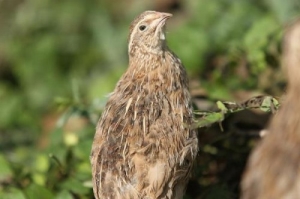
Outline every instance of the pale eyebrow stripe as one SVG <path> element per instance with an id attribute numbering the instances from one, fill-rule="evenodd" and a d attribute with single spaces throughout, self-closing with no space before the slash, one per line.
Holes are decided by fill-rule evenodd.
<path id="1" fill-rule="evenodd" d="M 137 31 L 137 27 L 142 23 L 140 22 L 146 21 L 153 18 L 152 14 L 148 15 L 147 15 L 141 18 L 138 22 L 134 27 L 129 38 L 128 45 L 128 51 L 129 53 L 132 46 L 132 44 L 133 38 Z"/>

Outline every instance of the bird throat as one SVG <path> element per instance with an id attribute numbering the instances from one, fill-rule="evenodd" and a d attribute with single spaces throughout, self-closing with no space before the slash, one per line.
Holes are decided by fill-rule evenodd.
<path id="1" fill-rule="evenodd" d="M 160 34 L 160 38 L 161 40 L 165 40 L 165 33 L 162 31 Z"/>

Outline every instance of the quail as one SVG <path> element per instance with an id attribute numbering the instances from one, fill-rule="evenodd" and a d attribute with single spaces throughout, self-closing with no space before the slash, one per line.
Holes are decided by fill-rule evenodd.
<path id="1" fill-rule="evenodd" d="M 110 95 L 101 117 L 97 125 L 90 157 L 92 167 L 93 189 L 96 199 L 179 199 L 183 197 L 187 183 L 191 175 L 192 166 L 198 150 L 198 142 L 195 130 L 190 127 L 193 120 L 193 116 L 187 76 L 185 69 L 179 58 L 169 49 L 166 43 L 165 24 L 172 14 L 153 11 L 146 11 L 141 14 L 131 23 L 128 44 L 129 66 L 118 82 L 114 90 Z"/>
<path id="2" fill-rule="evenodd" d="M 300 112 L 300 105 L 299 101 L 300 97 L 300 19 L 289 27 L 285 34 L 283 46 L 283 68 L 286 72 L 288 82 L 287 93 L 279 111 L 274 117 L 270 124 L 268 133 L 254 150 L 250 157 L 241 185 L 241 199 L 295 199 L 300 198 Z"/>

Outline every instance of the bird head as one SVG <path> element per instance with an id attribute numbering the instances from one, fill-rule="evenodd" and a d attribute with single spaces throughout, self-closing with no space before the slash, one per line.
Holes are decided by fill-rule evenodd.
<path id="1" fill-rule="evenodd" d="M 128 48 L 129 54 L 133 56 L 137 51 L 142 51 L 146 53 L 153 53 L 158 54 L 162 52 L 166 44 L 165 29 L 166 20 L 172 16 L 172 14 L 153 11 L 146 11 L 141 14 L 132 22 L 130 27 L 129 42 Z"/>

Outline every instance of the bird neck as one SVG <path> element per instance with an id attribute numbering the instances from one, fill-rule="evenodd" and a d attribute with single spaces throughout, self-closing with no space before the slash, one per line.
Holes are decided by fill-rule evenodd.
<path id="1" fill-rule="evenodd" d="M 141 57 L 142 57 L 147 54 L 160 55 L 161 55 L 165 52 L 164 51 L 168 50 L 168 48 L 165 40 L 160 40 L 160 38 L 157 42 L 153 42 L 151 45 L 146 43 L 142 43 L 134 45 L 129 46 L 128 52 L 129 56 L 129 59 L 138 59 Z"/>
<path id="2" fill-rule="evenodd" d="M 166 61 L 166 56 L 169 54 L 167 49 L 164 49 L 159 51 L 154 51 L 150 53 L 149 51 L 145 52 L 139 51 L 139 52 L 134 54 L 134 55 L 129 56 L 129 66 L 132 70 L 137 71 L 143 71 L 145 72 L 150 71 L 158 67 L 161 67 L 167 66 L 169 65 L 163 63 Z"/>

